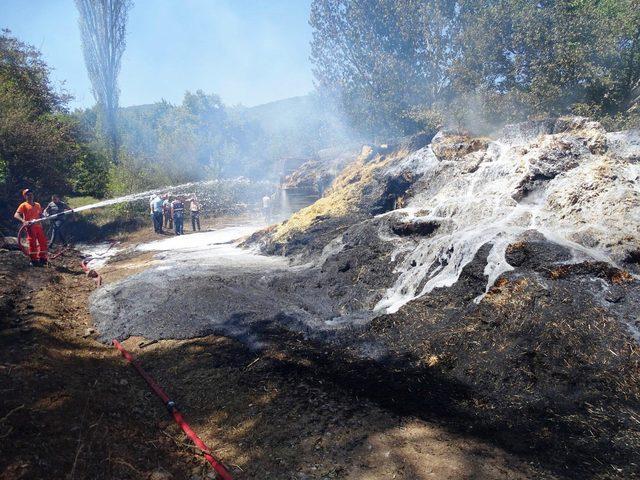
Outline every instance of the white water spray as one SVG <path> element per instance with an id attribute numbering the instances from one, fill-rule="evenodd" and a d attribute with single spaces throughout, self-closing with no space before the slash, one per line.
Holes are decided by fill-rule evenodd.
<path id="1" fill-rule="evenodd" d="M 172 185 L 104 200 L 76 208 L 59 214 L 41 218 L 32 222 L 33 223 L 48 221 L 60 216 L 75 212 L 75 213 L 125 203 L 135 202 L 144 200 L 148 201 L 152 196 L 168 193 L 174 196 L 181 195 L 187 197 L 194 195 L 194 190 L 212 189 L 213 193 L 209 202 L 203 199 L 203 195 L 197 195 L 200 202 L 210 203 L 209 207 L 229 207 L 229 203 L 235 201 L 239 204 L 255 203 L 262 193 L 269 191 L 273 188 L 273 184 L 269 182 L 251 182 L 243 177 L 236 179 L 211 180 L 192 182 L 176 185 Z M 228 192 L 229 187 L 236 188 L 241 186 L 245 189 L 236 197 Z M 215 198 L 218 193 L 221 198 Z"/>
<path id="2" fill-rule="evenodd" d="M 129 202 L 134 202 L 142 200 L 147 200 L 152 196 L 171 192 L 177 194 L 181 192 L 185 194 L 189 193 L 191 188 L 192 189 L 197 186 L 203 186 L 212 185 L 218 182 L 218 180 L 209 180 L 211 181 L 192 182 L 173 186 L 169 186 L 123 196 L 98 202 L 91 204 L 82 206 L 74 209 L 74 212 L 78 212 L 103 207 Z"/>

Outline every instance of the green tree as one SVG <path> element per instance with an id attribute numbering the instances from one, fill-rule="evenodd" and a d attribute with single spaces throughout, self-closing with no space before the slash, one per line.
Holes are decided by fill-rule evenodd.
<path id="1" fill-rule="evenodd" d="M 128 12 L 132 5 L 131 0 L 75 0 L 80 15 L 79 22 L 85 62 L 90 80 L 92 84 L 94 97 L 100 108 L 102 126 L 110 146 L 112 163 L 118 163 L 119 141 L 117 119 L 119 99 L 119 90 L 117 80 L 126 43 L 126 27 Z"/>
<path id="2" fill-rule="evenodd" d="M 78 144 L 75 137 L 77 124 L 66 114 L 64 107 L 69 96 L 55 92 L 49 81 L 49 69 L 42 59 L 39 51 L 21 42 L 4 29 L 0 35 L 0 160 L 1 173 L 0 196 L 4 199 L 18 200 L 18 189 L 26 187 L 37 189 L 41 195 L 56 191 L 64 192 L 72 189 L 69 181 L 71 166 L 78 153 Z"/>
<path id="3" fill-rule="evenodd" d="M 76 115 L 72 116 L 65 110 L 69 96 L 54 89 L 49 81 L 49 69 L 38 50 L 20 41 L 5 30 L 0 35 L 0 202 L 5 215 L 20 199 L 19 190 L 25 187 L 35 189 L 39 198 L 43 200 L 52 193 L 68 194 L 77 192 L 83 194 L 104 195 L 108 161 L 91 144 L 90 133 Z"/>
<path id="4" fill-rule="evenodd" d="M 408 114 L 415 106 L 428 107 L 445 102 L 449 97 L 451 81 L 450 66 L 460 53 L 456 42 L 459 26 L 459 10 L 454 0 L 435 0 L 428 2 L 416 0 L 315 0 L 312 5 L 310 21 L 313 31 L 311 58 L 320 89 L 340 99 L 346 111 L 357 125 L 369 133 L 397 134 L 410 132 L 418 128 Z"/>
<path id="5" fill-rule="evenodd" d="M 321 89 L 339 100 L 354 122 L 374 134 L 409 133 L 418 128 L 443 122 L 471 123 L 470 127 L 523 119 L 532 115 L 555 115 L 571 112 L 587 113 L 598 117 L 629 116 L 640 108 L 640 0 L 446 0 L 421 1 L 405 0 L 313 0 L 310 22 L 313 29 L 312 58 L 316 78 Z"/>
<path id="6" fill-rule="evenodd" d="M 631 93 L 640 80 L 638 0 L 603 0 L 599 1 L 563 0 L 532 2 L 525 0 L 481 0 L 462 4 L 463 27 L 459 41 L 464 47 L 454 69 L 456 88 L 459 97 L 477 95 L 481 100 L 483 113 L 497 120 L 516 120 L 531 114 L 542 115 L 556 115 L 571 111 L 576 104 L 591 104 L 595 113 L 613 113 L 627 110 L 631 105 Z"/>
<path id="7" fill-rule="evenodd" d="M 197 141 L 197 150 L 196 159 L 198 164 L 207 172 L 210 177 L 218 177 L 222 174 L 228 160 L 223 156 L 224 146 L 230 138 L 228 134 L 229 125 L 225 108 L 219 96 L 214 94 L 208 95 L 198 89 L 195 93 L 186 92 L 183 101 L 182 108 L 186 124 L 195 131 L 195 137 Z"/>

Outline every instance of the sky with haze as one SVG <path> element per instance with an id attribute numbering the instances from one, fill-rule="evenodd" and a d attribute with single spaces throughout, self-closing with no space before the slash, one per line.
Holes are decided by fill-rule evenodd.
<path id="1" fill-rule="evenodd" d="M 120 105 L 126 106 L 150 103 L 164 99 L 172 103 L 180 103 L 186 90 L 202 90 L 220 95 L 225 104 L 251 106 L 308 93 L 314 88 L 309 59 L 311 31 L 308 21 L 311 0 L 135 0 L 129 15 L 127 45 L 123 58 L 119 82 L 121 92 Z M 75 97 L 70 107 L 90 107 L 94 102 L 82 55 L 77 11 L 73 0 L 0 0 L 0 28 L 7 28 L 19 39 L 40 49 L 46 62 L 53 68 L 52 77 L 56 86 L 65 81 L 65 89 Z"/>

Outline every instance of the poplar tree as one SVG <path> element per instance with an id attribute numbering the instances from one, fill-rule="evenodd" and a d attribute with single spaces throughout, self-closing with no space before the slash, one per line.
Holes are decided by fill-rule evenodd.
<path id="1" fill-rule="evenodd" d="M 126 27 L 128 12 L 132 5 L 131 0 L 75 0 L 80 15 L 79 22 L 85 62 L 89 77 L 92 84 L 94 97 L 100 109 L 103 130 L 111 152 L 111 159 L 114 164 L 118 163 L 119 140 L 117 123 L 119 98 L 118 77 L 121 65 L 121 60 L 126 44 Z"/>

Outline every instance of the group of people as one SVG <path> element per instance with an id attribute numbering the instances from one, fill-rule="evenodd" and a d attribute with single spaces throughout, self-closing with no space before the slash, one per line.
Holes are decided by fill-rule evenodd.
<path id="1" fill-rule="evenodd" d="M 43 209 L 39 203 L 35 201 L 34 192 L 29 189 L 23 189 L 21 193 L 24 200 L 18 207 L 14 215 L 15 219 L 22 223 L 26 235 L 31 265 L 36 266 L 43 266 L 48 264 L 48 252 L 54 244 L 58 243 L 63 245 L 67 243 L 64 232 L 64 224 L 68 216 L 59 214 L 72 212 L 68 205 L 57 195 L 53 195 L 49 204 Z M 150 199 L 150 209 L 156 233 L 163 233 L 163 226 L 167 229 L 173 229 L 176 235 L 184 234 L 185 201 L 189 202 L 189 208 L 192 230 L 201 231 L 200 219 L 201 205 L 195 195 L 187 200 L 182 196 L 178 196 L 171 200 L 167 194 L 161 196 L 156 195 Z M 48 236 L 46 233 L 41 218 L 52 217 L 48 222 Z"/>
<path id="2" fill-rule="evenodd" d="M 154 231 L 159 234 L 164 234 L 163 229 L 173 229 L 176 235 L 184 235 L 185 201 L 189 201 L 189 208 L 192 228 L 193 232 L 201 230 L 200 221 L 200 217 L 201 205 L 195 196 L 185 200 L 184 196 L 178 196 L 171 200 L 168 194 L 152 196 L 150 200 L 150 212 L 153 221 Z"/>
<path id="3" fill-rule="evenodd" d="M 34 200 L 34 192 L 28 188 L 21 191 L 24 200 L 18 207 L 13 217 L 22 223 L 26 233 L 30 259 L 32 266 L 45 266 L 48 262 L 48 250 L 57 242 L 66 245 L 66 239 L 63 230 L 63 226 L 67 216 L 58 214 L 71 211 L 67 204 L 62 201 L 58 195 L 53 195 L 50 202 L 44 210 L 41 205 Z M 47 238 L 42 222 L 37 221 L 45 217 L 53 217 L 49 223 L 49 234 Z"/>

